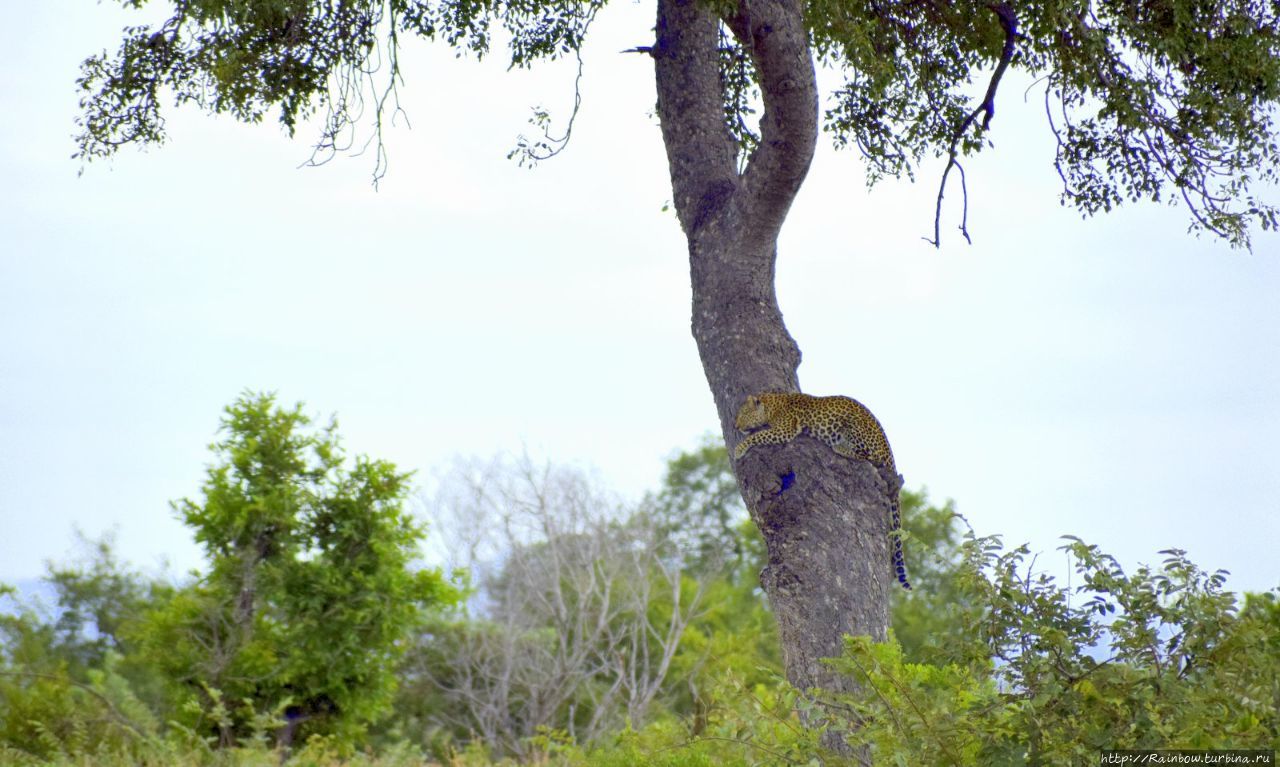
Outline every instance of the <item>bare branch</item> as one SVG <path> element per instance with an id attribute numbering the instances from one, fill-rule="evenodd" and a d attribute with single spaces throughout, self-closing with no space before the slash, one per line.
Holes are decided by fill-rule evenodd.
<path id="1" fill-rule="evenodd" d="M 935 211 L 934 236 L 928 242 L 940 248 L 940 228 L 941 208 L 948 176 L 952 167 L 960 167 L 958 160 L 959 142 L 979 114 L 985 114 L 979 129 L 979 136 L 988 129 L 995 112 L 994 100 L 999 84 L 1015 53 L 1018 34 L 1017 18 L 1011 6 L 1006 2 L 986 6 L 997 15 L 1005 33 L 1005 39 L 1000 58 L 990 80 L 982 101 L 960 124 L 953 133 L 948 150 L 948 162 L 941 177 Z M 964 197 L 964 215 L 960 228 L 966 240 L 971 243 L 967 228 L 967 190 L 962 182 L 962 190 Z M 960 172 L 963 180 L 963 168 Z"/>
<path id="2" fill-rule="evenodd" d="M 514 462 L 500 459 L 485 466 L 468 466 L 441 490 L 436 506 L 456 520 L 467 520 L 464 537 L 486 537 L 465 545 L 489 560 L 476 562 L 478 591 L 474 619 L 430 640 L 433 653 L 448 658 L 443 667 L 424 666 L 421 671 L 461 715 L 439 724 L 478 733 L 494 751 L 526 757 L 530 738 L 541 727 L 571 729 L 578 742 L 589 743 L 627 718 L 640 725 L 661 689 L 685 630 L 700 608 L 701 588 L 691 601 L 682 591 L 683 575 L 679 565 L 664 560 L 658 525 L 643 513 L 623 514 L 621 507 L 578 472 L 536 465 L 526 456 Z M 591 716 L 566 722 L 566 711 L 581 711 L 587 705 Z M 448 535 L 451 523 L 441 520 Z"/>

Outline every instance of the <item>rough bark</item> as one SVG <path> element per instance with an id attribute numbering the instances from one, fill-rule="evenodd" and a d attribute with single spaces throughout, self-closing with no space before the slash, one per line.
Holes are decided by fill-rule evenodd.
<path id="1" fill-rule="evenodd" d="M 778 231 L 811 163 L 817 138 L 818 104 L 813 60 L 803 20 L 803 0 L 756 0 L 740 2 L 732 15 L 719 19 L 709 3 L 694 0 L 659 0 L 655 57 L 659 115 L 670 166 L 675 208 L 688 239 L 693 293 L 693 331 L 727 444 L 731 448 L 743 437 L 733 427 L 735 412 L 747 394 L 764 391 L 798 391 L 799 348 L 786 330 L 776 297 L 774 275 Z M 778 619 L 788 678 L 798 689 L 843 690 L 851 682 L 828 673 L 818 660 L 840 654 L 843 634 L 866 634 L 883 639 L 888 622 L 888 591 L 892 582 L 888 539 L 890 494 L 898 492 L 899 478 L 882 474 L 869 463 L 844 458 L 804 435 L 785 446 L 756 447 L 735 465 L 744 499 L 767 544 L 769 563 L 760 579 Z M 721 20 L 754 57 L 764 103 L 759 144 L 740 175 L 735 164 L 735 146 L 725 125 L 722 88 L 717 65 L 717 31 Z"/>

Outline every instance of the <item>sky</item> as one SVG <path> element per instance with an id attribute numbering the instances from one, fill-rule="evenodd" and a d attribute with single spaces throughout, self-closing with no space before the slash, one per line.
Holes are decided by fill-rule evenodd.
<path id="1" fill-rule="evenodd" d="M 29 579 L 76 554 L 75 533 L 114 533 L 120 555 L 144 571 L 198 569 L 201 555 L 168 503 L 198 493 L 223 408 L 245 390 L 272 391 L 322 420 L 336 413 L 348 452 L 392 460 L 426 488 L 459 457 L 526 450 L 539 459 L 584 467 L 628 498 L 657 485 L 667 458 L 716 426 L 712 401 L 689 333 L 688 251 L 672 211 L 649 58 L 619 51 L 651 41 L 652 3 L 615 3 L 598 20 L 584 56 L 583 104 L 567 151 L 530 171 L 505 158 L 538 104 L 563 117 L 572 101 L 573 65 L 508 72 L 500 56 L 478 63 L 412 40 L 403 51 L 402 115 L 386 136 L 390 168 L 375 190 L 369 153 L 309 169 L 311 125 L 292 140 L 271 120 L 250 127 L 185 109 L 168 109 L 169 143 L 85 167 L 72 160 L 78 62 L 118 43 L 120 28 L 140 18 L 111 4 L 51 0 L 14 6 L 0 34 L 0 474 L 0 582 Z M 1059 204 L 1051 138 L 1036 93 L 1007 78 L 992 127 L 994 149 L 966 163 L 972 246 L 956 233 L 959 194 L 948 195 L 941 250 L 927 244 L 941 162 L 922 166 L 915 182 L 886 182 L 867 191 L 860 159 L 823 141 L 779 243 L 778 292 L 786 323 L 802 349 L 801 384 L 808 393 L 854 395 L 884 423 L 906 484 L 954 501 L 976 531 L 1030 544 L 1043 568 L 1065 569 L 1060 535 L 1075 534 L 1117 556 L 1126 567 L 1162 560 L 1161 549 L 1183 548 L 1205 569 L 1230 569 L 1229 588 L 1262 591 L 1280 583 L 1280 236 L 1257 232 L 1252 254 L 1188 233 L 1186 208 L 1134 204 L 1089 221 Z"/>

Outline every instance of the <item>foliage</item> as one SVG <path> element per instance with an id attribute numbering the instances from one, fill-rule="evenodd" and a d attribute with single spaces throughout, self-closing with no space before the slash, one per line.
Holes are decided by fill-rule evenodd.
<path id="1" fill-rule="evenodd" d="M 1169 551 L 1160 568 L 1141 567 L 1130 576 L 1110 557 L 1074 538 L 1062 548 L 1074 558 L 1079 588 L 1061 587 L 1047 574 L 1034 572 L 1025 546 L 1005 552 L 996 539 L 965 535 L 957 589 L 974 607 L 969 630 L 953 633 L 950 658 L 911 662 L 895 638 L 878 644 L 865 637 L 847 637 L 844 655 L 828 662 L 860 682 L 860 692 L 833 700 L 821 691 L 822 711 L 845 711 L 822 726 L 841 730 L 872 765 L 1082 764 L 1094 762 L 1102 748 L 1276 748 L 1280 743 L 1280 604 L 1275 592 L 1238 597 L 1224 590 L 1224 574 L 1203 572 L 1178 551 Z M 775 677 L 770 684 L 746 686 L 731 679 L 715 688 L 705 711 L 682 722 L 661 722 L 590 753 L 589 764 L 809 764 L 829 762 L 816 730 L 801 729 L 795 710 L 813 705 Z"/>
<path id="2" fill-rule="evenodd" d="M 210 570 L 195 582 L 179 586 L 142 577 L 117 561 L 108 538 L 94 544 L 87 563 L 50 567 L 47 579 L 58 599 L 52 616 L 25 604 L 0 617 L 0 744 L 40 759 L 79 753 L 139 753 L 161 735 L 206 749 L 209 737 L 219 748 L 274 739 L 287 746 L 295 736 L 327 735 L 334 747 L 349 747 L 390 705 L 405 638 L 430 608 L 449 605 L 457 597 L 438 572 L 411 567 L 423 531 L 403 510 L 409 478 L 386 462 L 357 458 L 348 469 L 332 425 L 315 432 L 300 407 L 280 409 L 271 395 L 245 395 L 228 408 L 200 502 L 185 500 L 173 506 L 205 548 Z"/>
<path id="3" fill-rule="evenodd" d="M 748 517 L 723 441 L 708 433 L 694 449 L 681 452 L 669 459 L 660 489 L 646 495 L 641 504 L 641 512 L 655 519 L 664 538 L 677 548 L 691 574 L 711 574 L 740 563 L 746 555 L 741 525 Z"/>
<path id="4" fill-rule="evenodd" d="M 549 732 L 586 747 L 593 763 L 623 763 L 646 748 L 671 748 L 671 763 L 697 763 L 695 751 L 713 763 L 726 758 L 723 745 L 687 748 L 690 729 L 700 732 L 720 721 L 728 729 L 761 707 L 756 700 L 781 695 L 781 650 L 772 616 L 757 585 L 765 557 L 763 541 L 742 510 L 725 448 L 709 442 L 671 457 L 659 490 L 646 496 L 636 509 L 611 515 L 582 475 L 535 469 L 528 462 L 468 468 L 469 480 L 434 499 L 434 507 L 456 506 L 445 520 L 461 520 L 476 533 L 519 529 L 527 541 L 498 547 L 500 566 L 470 561 L 476 585 L 475 612 L 434 620 L 411 652 L 391 732 L 411 736 L 442 759 L 473 737 L 489 745 L 484 753 L 517 754 L 527 761 L 542 757 Z M 529 606 L 564 604 L 584 616 L 600 615 L 601 575 L 612 570 L 598 564 L 603 542 L 623 534 L 624 551 L 640 540 L 630 536 L 646 528 L 660 533 L 646 545 L 685 565 L 702 583 L 698 609 L 687 623 L 648 716 L 627 718 L 636 730 L 618 737 L 615 729 L 593 730 L 588 726 L 615 680 L 612 663 L 594 662 L 576 666 L 570 660 L 630 654 L 630 646 L 610 646 L 608 630 L 590 635 L 572 615 L 543 614 Z M 924 588 L 901 595 L 895 624 L 922 659 L 947 647 L 936 638 L 962 632 L 965 601 L 953 582 L 964 565 L 952 506 L 932 507 L 923 492 L 905 492 L 901 499 L 914 576 Z M 660 597 L 649 602 L 655 625 L 667 625 L 671 601 Z M 589 529 L 569 522 L 589 517 L 592 502 L 603 518 L 621 520 Z M 473 535 L 450 543 L 453 551 L 487 550 Z M 741 752 L 744 764 L 767 754 L 750 746 Z M 615 610 L 613 622 L 630 620 L 627 610 Z M 553 690 L 574 691 L 555 705 Z M 470 702 L 484 705 L 462 720 Z M 557 596 L 554 585 L 573 587 Z M 594 619 L 584 625 L 608 627 Z M 446 522 L 455 533 L 462 525 Z"/>
<path id="5" fill-rule="evenodd" d="M 89 550 L 89 555 L 82 562 L 64 565 L 50 564 L 46 580 L 55 589 L 58 611 L 53 627 L 56 633 L 55 646 L 58 652 L 75 669 L 84 669 L 100 666 L 109 651 L 126 652 L 121 629 L 131 615 L 137 613 L 150 600 L 162 598 L 168 587 L 161 581 L 151 581 L 129 568 L 115 556 L 112 537 L 106 536 L 94 542 L 81 536 L 81 545 Z"/>
<path id="6" fill-rule="evenodd" d="M 905 550 L 910 578 L 915 586 L 912 590 L 894 589 L 892 600 L 891 627 L 909 662 L 951 661 L 956 649 L 955 636 L 969 630 L 981 612 L 972 595 L 962 591 L 965 568 L 959 523 L 962 519 L 950 500 L 940 506 L 930 505 L 926 490 L 915 491 L 904 489 L 899 496 L 902 525 L 906 535 Z"/>
<path id="7" fill-rule="evenodd" d="M 610 747 L 592 750 L 586 762 L 594 767 L 621 767 L 638 764 L 680 767 L 684 765 L 742 767 L 764 764 L 779 765 L 804 765 L 821 763 L 815 759 L 833 757 L 819 745 L 819 730 L 802 727 L 797 710 L 806 704 L 782 679 L 775 677 L 770 682 L 747 686 L 741 679 L 726 676 L 708 690 L 709 704 L 700 716 L 685 722 L 667 722 L 636 732 L 624 731 Z"/>
<path id="8" fill-rule="evenodd" d="M 175 738 L 162 740 L 151 740 L 142 745 L 126 750 L 104 748 L 85 750 L 71 750 L 39 757 L 11 748 L 0 742 L 0 764 L 10 767 L 154 767 L 424 767 L 424 760 L 420 753 L 404 744 L 384 749 L 379 754 L 365 753 L 349 754 L 324 738 L 317 738 L 290 754 L 259 744 L 214 751 L 195 742 Z M 450 762 L 451 767 L 462 762 Z"/>
<path id="9" fill-rule="evenodd" d="M 733 678 L 748 687 L 770 683 L 781 674 L 782 658 L 776 624 L 758 585 L 758 574 L 763 564 L 763 542 L 753 524 L 745 520 L 738 525 L 738 546 L 744 553 L 742 564 L 705 577 L 704 607 L 687 628 L 673 660 L 664 698 L 666 709 L 672 715 L 686 719 L 703 717 L 714 696 L 711 691 L 723 680 Z"/>
<path id="10" fill-rule="evenodd" d="M 346 469 L 333 423 L 320 431 L 307 431 L 310 420 L 300 410 L 279 408 L 271 395 L 245 395 L 226 410 L 221 441 L 211 446 L 219 461 L 209 468 L 200 503 L 187 499 L 173 505 L 204 547 L 211 568 L 205 576 L 148 613 L 135 628 L 134 638 L 171 682 L 183 723 L 199 732 L 215 732 L 222 747 L 273 733 L 283 720 L 289 724 L 275 736 L 288 739 L 296 728 L 304 734 L 328 733 L 348 743 L 386 711 L 395 687 L 395 667 L 405 635 L 419 623 L 426 609 L 450 603 L 455 596 L 438 571 L 411 568 L 423 530 L 402 510 L 409 478 L 388 463 L 359 457 Z"/>
<path id="11" fill-rule="evenodd" d="M 12 609 L 0 611 L 0 745 L 32 757 L 51 758 L 58 754 L 90 753 L 105 750 L 129 752 L 154 737 L 159 730 L 155 709 L 158 679 L 153 669 L 128 657 L 122 631 L 130 616 L 151 600 L 162 601 L 170 590 L 161 581 L 153 581 L 128 568 L 116 558 L 110 536 L 96 541 L 81 539 L 89 555 L 77 564 L 49 565 L 45 580 L 57 599 L 51 610 L 34 601 L 13 599 Z"/>
<path id="12" fill-rule="evenodd" d="M 765 563 L 764 542 L 746 515 L 724 444 L 709 434 L 695 449 L 679 453 L 670 460 L 660 490 L 645 497 L 641 509 L 655 517 L 666 534 L 687 559 L 692 573 L 713 578 L 707 595 L 708 612 L 691 626 L 686 642 L 721 615 L 735 624 L 726 633 L 739 648 L 746 637 L 756 660 L 779 660 L 776 632 L 758 587 L 758 575 Z M 939 506 L 930 505 L 926 491 L 903 490 L 899 498 L 911 578 L 919 585 L 912 591 L 894 589 L 892 627 L 910 660 L 922 661 L 946 652 L 950 637 L 972 623 L 970 600 L 958 588 L 963 563 L 957 514 L 951 501 Z M 733 648 L 723 647 L 722 652 L 734 652 Z"/>
<path id="13" fill-rule="evenodd" d="M 951 637 L 963 649 L 953 652 L 953 662 L 908 663 L 896 643 L 873 644 L 864 638 L 849 638 L 846 655 L 834 663 L 866 685 L 861 699 L 845 701 L 862 727 L 851 736 L 872 745 L 877 763 L 1020 764 L 1073 764 L 1094 760 L 1101 748 L 1274 748 L 1280 739 L 1280 614 L 1275 593 L 1248 596 L 1242 606 L 1235 595 L 1224 590 L 1224 573 L 1200 571 L 1181 551 L 1170 550 L 1160 568 L 1143 567 L 1127 576 L 1114 559 L 1072 537 L 1063 549 L 1073 557 L 1080 587 L 1061 587 L 1047 574 L 1034 572 L 1025 546 L 1005 552 L 995 539 L 968 537 L 964 545 L 966 565 L 960 588 L 982 609 L 968 631 Z"/>
<path id="14" fill-rule="evenodd" d="M 1080 3 L 1066 0 L 1027 4 L 898 0 L 874 3 L 812 0 L 806 4 L 811 46 L 820 63 L 845 75 L 826 112 L 826 126 L 838 145 L 854 145 L 868 161 L 869 181 L 910 173 L 926 155 L 960 157 L 985 147 L 998 86 L 1006 67 L 1022 70 L 1043 87 L 1044 107 L 1057 142 L 1056 166 L 1063 183 L 1062 199 L 1088 216 L 1131 200 L 1181 200 L 1189 207 L 1193 227 L 1247 245 L 1250 223 L 1274 230 L 1279 212 L 1249 190 L 1280 180 L 1274 116 L 1280 94 L 1280 10 L 1256 0 Z M 363 0 L 338 4 L 295 0 L 190 0 L 173 4 L 172 15 L 159 26 L 130 26 L 115 56 L 96 54 L 82 64 L 79 157 L 108 157 L 124 144 L 162 142 L 161 88 L 169 88 L 174 100 L 257 123 L 273 108 L 289 132 L 319 109 L 326 114 L 317 149 L 325 154 L 351 145 L 350 131 L 370 98 L 377 132 L 401 77 L 398 56 L 401 34 L 414 35 L 480 56 L 490 53 L 496 27 L 502 30 L 513 67 L 578 52 L 604 0 L 576 3 L 553 0 L 488 3 L 475 0 Z M 720 45 L 727 125 L 745 158 L 759 139 L 753 126 L 759 79 L 749 52 L 735 36 L 724 34 Z M 989 66 L 995 69 L 985 95 L 974 105 L 971 83 Z M 737 17 L 737 3 L 710 3 L 728 24 Z M 372 94 L 365 93 L 376 72 L 383 76 Z M 124 6 L 141 7 L 145 0 L 119 0 Z"/>
<path id="15" fill-rule="evenodd" d="M 1044 103 L 1057 143 L 1056 165 L 1063 182 L 1063 200 L 1087 215 L 1111 209 L 1126 200 L 1180 198 L 1189 206 L 1194 228 L 1207 230 L 1238 244 L 1247 244 L 1249 222 L 1274 230 L 1278 211 L 1249 193 L 1251 184 L 1276 182 L 1280 168 L 1273 116 L 1280 96 L 1280 12 L 1272 5 L 1242 0 L 1218 3 L 1182 0 L 1160 3 L 1102 2 L 1085 6 L 1063 0 L 1032 5 L 977 2 L 852 4 L 834 0 L 811 2 L 815 48 L 822 60 L 846 70 L 847 79 L 825 117 L 838 144 L 854 143 L 869 161 L 870 180 L 907 173 L 926 154 L 942 155 L 954 146 L 962 155 L 981 150 L 995 108 L 992 89 L 976 109 L 970 105 L 969 84 L 975 72 L 1005 59 L 1044 85 Z"/>
<path id="16" fill-rule="evenodd" d="M 450 536 L 450 552 L 470 552 L 464 562 L 475 584 L 470 610 L 434 619 L 411 649 L 402 673 L 406 682 L 383 737 L 409 737 L 443 759 L 468 743 L 483 743 L 485 753 L 535 759 L 558 736 L 588 748 L 612 743 L 624 721 L 635 727 L 704 715 L 716 680 L 731 676 L 752 685 L 772 683 L 782 665 L 776 629 L 756 583 L 764 546 L 753 525 L 744 519 L 723 446 L 705 445 L 672 457 L 660 490 L 645 497 L 635 508 L 617 505 L 582 473 L 560 467 L 535 467 L 527 458 L 466 464 L 450 475 L 430 505 Z"/>
<path id="17" fill-rule="evenodd" d="M 398 728 L 439 752 L 452 743 L 475 737 L 495 754 L 530 758 L 534 740 L 542 731 L 560 731 L 577 743 L 591 743 L 628 721 L 639 723 L 649 720 L 691 622 L 703 610 L 705 586 L 690 577 L 654 522 L 644 513 L 628 513 L 581 472 L 562 467 L 537 467 L 526 457 L 465 465 L 448 477 L 430 506 L 437 517 L 455 521 L 450 550 L 468 553 L 464 564 L 473 575 L 477 589 L 468 612 L 433 622 L 412 649 L 406 669 L 406 710 L 414 713 Z"/>
<path id="18" fill-rule="evenodd" d="M 786 684 L 773 620 L 756 584 L 764 544 L 748 520 L 738 523 L 731 543 L 721 525 L 730 479 L 722 448 L 702 447 L 673 457 L 661 489 L 634 508 L 620 507 L 580 474 L 524 465 L 525 475 L 481 472 L 459 497 L 491 499 L 490 516 L 468 517 L 480 529 L 520 528 L 532 518 L 542 529 L 487 566 L 474 560 L 472 601 L 416 620 L 422 608 L 449 604 L 439 573 L 413 574 L 403 556 L 420 531 L 402 517 L 403 474 L 344 469 L 332 428 L 311 432 L 299 409 L 281 410 L 269 396 L 246 396 L 230 408 L 201 502 L 185 501 L 175 507 L 199 526 L 212 566 L 203 579 L 181 587 L 149 579 L 119 562 L 108 540 L 90 543 L 86 561 L 48 568 L 59 611 L 47 614 L 24 602 L 0 613 L 0 763 L 18 765 L 245 765 L 400 767 L 424 761 L 460 767 L 526 763 L 569 766 L 814 764 L 840 762 L 821 745 L 823 729 L 840 730 L 874 764 L 1070 764 L 1094 761 L 1100 748 L 1274 748 L 1280 744 L 1280 600 L 1276 592 L 1238 597 L 1226 590 L 1223 572 L 1205 572 L 1173 550 L 1161 564 L 1127 573 L 1097 548 L 1070 537 L 1062 549 L 1074 562 L 1074 589 L 1039 571 L 1025 546 L 1006 551 L 997 539 L 959 533 L 953 505 L 930 506 L 924 492 L 904 492 L 901 501 L 915 591 L 896 596 L 893 637 L 882 644 L 851 636 L 833 666 L 860 684 L 855 696 L 801 695 Z M 413 620 L 369 606 L 360 589 L 383 589 L 417 605 Z M 390 676 L 403 680 L 393 713 L 367 736 L 375 716 L 355 717 L 385 703 Z M 282 750 L 281 713 L 308 709 L 291 750 Z M 654 508 L 668 524 L 685 515 L 699 535 L 665 537 Z M 408 655 L 378 641 L 413 628 Z M 493 707 L 489 721 L 466 708 L 477 701 Z M 700 556 L 716 545 L 737 552 L 731 557 Z M 343 644 L 343 631 L 359 633 L 361 645 Z M 665 570 L 687 560 L 700 572 Z M 500 696 L 487 683 L 506 680 L 510 687 Z M 322 711 L 316 697 L 329 696 L 335 707 Z"/>
<path id="19" fill-rule="evenodd" d="M 45 667 L 38 672 L 26 664 L 6 663 L 0 667 L 0 763 L 9 764 L 18 757 L 36 760 L 106 752 L 133 754 L 154 740 L 159 730 L 157 721 L 146 705 L 133 694 L 127 681 L 117 672 L 118 656 L 108 654 L 102 668 L 89 671 L 85 682 L 74 681 L 66 672 L 65 667 Z"/>
<path id="20" fill-rule="evenodd" d="M 177 104 L 192 103 L 215 114 L 229 114 L 244 122 L 259 123 L 273 108 L 291 136 L 300 122 L 322 111 L 325 121 L 315 150 L 324 157 L 352 146 L 351 131 L 370 100 L 379 139 L 384 115 L 400 81 L 399 36 L 407 33 L 447 44 L 480 57 L 489 53 L 495 21 L 506 31 L 512 66 L 526 67 L 541 59 L 555 59 L 579 49 L 595 12 L 605 1 L 499 3 L 458 0 L 419 2 L 415 0 L 365 0 L 335 4 L 305 0 L 186 0 L 174 3 L 172 16 L 157 27 L 144 24 L 128 27 L 114 57 L 104 51 L 85 60 L 78 83 L 82 92 L 78 158 L 105 158 L 127 143 L 159 143 L 165 139 L 160 90 L 167 88 Z M 140 8 L 147 0 L 119 0 L 123 6 Z M 385 160 L 380 139 L 377 175 Z M 537 143 L 530 156 L 545 147 Z"/>

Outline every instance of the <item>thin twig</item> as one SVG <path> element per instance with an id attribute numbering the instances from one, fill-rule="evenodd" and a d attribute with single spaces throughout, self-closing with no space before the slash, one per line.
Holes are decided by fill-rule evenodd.
<path id="1" fill-rule="evenodd" d="M 574 49 L 577 67 L 574 83 L 574 103 L 562 136 L 552 136 L 542 123 L 543 139 L 531 145 L 526 145 L 521 137 L 520 145 L 508 157 L 521 154 L 521 165 L 526 159 L 532 167 L 541 161 L 551 159 L 560 153 L 568 146 L 574 125 L 582 103 L 582 95 L 581 84 L 585 68 L 582 53 L 582 42 L 595 19 L 600 6 L 595 5 L 584 15 L 578 42 Z M 641 47 L 623 52 L 641 52 Z M 652 55 L 652 50 L 647 51 Z"/>
<path id="2" fill-rule="evenodd" d="M 960 167 L 957 158 L 959 141 L 980 113 L 985 113 L 979 132 L 986 132 L 995 113 L 994 100 L 1000 82 L 1015 52 L 1017 36 L 1017 18 L 1009 3 L 1002 2 L 986 6 L 997 15 L 1005 32 L 1005 39 L 1000 59 L 993 73 L 982 101 L 961 123 L 953 133 L 948 154 L 948 162 L 943 172 L 936 200 L 934 234 L 933 239 L 928 241 L 940 248 L 940 228 L 941 208 L 949 172 L 953 166 Z M 967 192 L 962 181 L 962 191 L 964 195 L 964 216 L 960 228 L 967 241 L 972 243 L 967 231 Z M 961 174 L 963 180 L 963 168 Z"/>

